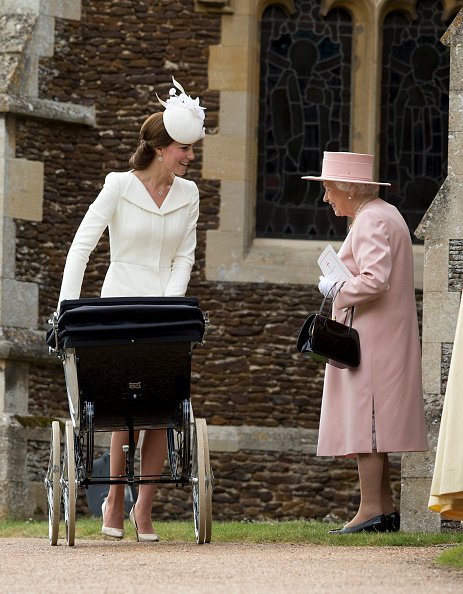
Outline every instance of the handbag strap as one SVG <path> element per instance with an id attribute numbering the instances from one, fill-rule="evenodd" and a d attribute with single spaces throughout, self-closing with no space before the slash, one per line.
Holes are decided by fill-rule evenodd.
<path id="1" fill-rule="evenodd" d="M 329 292 L 325 295 L 319 310 L 319 314 L 323 315 L 323 311 L 325 306 L 326 299 L 331 299 L 331 301 L 327 315 L 330 319 L 332 317 L 333 309 L 333 305 L 336 298 L 340 290 L 346 281 L 343 281 L 338 287 L 334 296 L 330 297 L 330 293 L 332 292 L 332 288 L 335 286 L 337 287 L 337 284 L 332 287 Z M 348 325 L 349 329 L 349 334 L 352 327 L 353 319 L 355 308 L 355 306 L 351 306 L 346 313 L 346 319 L 350 309 L 350 316 Z"/>

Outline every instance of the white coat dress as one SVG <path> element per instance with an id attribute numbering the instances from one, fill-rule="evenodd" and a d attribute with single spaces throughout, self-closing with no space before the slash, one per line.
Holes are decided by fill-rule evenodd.
<path id="1" fill-rule="evenodd" d="M 132 172 L 110 172 L 106 177 L 104 186 L 94 202 L 90 206 L 76 233 L 67 257 L 58 304 L 63 300 L 79 298 L 84 274 L 90 254 L 96 246 L 104 230 L 109 226 L 110 250 L 110 263 L 101 292 L 101 297 L 146 296 L 184 296 L 191 275 L 196 244 L 196 227 L 199 211 L 199 193 L 195 183 L 178 177 L 174 178 L 171 188 L 160 207 L 157 206 L 143 184 Z"/>
<path id="2" fill-rule="evenodd" d="M 375 199 L 365 205 L 358 215 L 338 254 L 353 276 L 344 284 L 335 300 L 334 314 L 340 322 L 345 318 L 344 308 L 355 306 L 353 326 L 359 333 L 361 349 L 361 363 L 357 369 L 339 369 L 327 364 L 324 385 L 317 454 L 321 456 L 340 456 L 373 452 L 372 419 L 374 410 L 376 441 L 376 452 L 422 451 L 427 449 L 427 443 L 421 373 L 421 356 L 413 277 L 413 254 L 409 231 L 402 217 L 396 208 L 380 199 Z"/>

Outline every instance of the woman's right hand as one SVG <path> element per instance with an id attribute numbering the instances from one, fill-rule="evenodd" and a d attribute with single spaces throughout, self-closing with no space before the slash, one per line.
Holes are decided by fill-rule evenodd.
<path id="1" fill-rule="evenodd" d="M 320 281 L 317 287 L 324 297 L 326 297 L 330 294 L 334 297 L 336 293 L 336 282 L 331 279 L 327 278 L 323 276 L 319 276 Z"/>

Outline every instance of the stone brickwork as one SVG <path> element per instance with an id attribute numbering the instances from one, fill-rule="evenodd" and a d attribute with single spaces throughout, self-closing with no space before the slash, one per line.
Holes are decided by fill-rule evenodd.
<path id="1" fill-rule="evenodd" d="M 449 278 L 448 287 L 449 291 L 455 291 L 461 293 L 463 286 L 463 240 L 459 239 L 449 239 Z"/>
<path id="2" fill-rule="evenodd" d="M 296 451 L 289 446 L 285 451 L 258 451 L 244 448 L 234 452 L 215 451 L 211 452 L 211 462 L 215 476 L 214 499 L 214 519 L 219 520 L 252 520 L 318 518 L 344 518 L 355 513 L 358 505 L 358 491 L 356 461 L 351 459 L 340 466 L 334 466 L 331 459 L 319 458 Z M 159 488 L 153 507 L 153 516 L 158 519 L 177 519 L 190 520 L 192 515 L 191 487 L 164 486 Z M 45 490 L 40 491 L 42 476 L 48 464 L 49 450 L 46 442 L 37 438 L 39 433 L 35 430 L 28 442 L 27 459 L 27 468 L 37 494 L 34 512 L 39 515 L 46 511 Z M 395 505 L 399 505 L 400 493 L 400 457 L 392 457 L 391 472 Z M 84 515 L 88 513 L 85 491 L 80 490 L 78 500 L 77 514 Z"/>
<path id="3" fill-rule="evenodd" d="M 453 343 L 442 343 L 441 368 L 441 390 L 443 394 L 445 394 L 448 378 L 451 359 L 453 348 Z"/>
<path id="4" fill-rule="evenodd" d="M 38 328 L 44 332 L 51 312 L 55 309 L 65 257 L 74 234 L 89 204 L 94 200 L 108 171 L 127 169 L 127 161 L 136 144 L 139 128 L 146 116 L 159 109 L 155 94 L 166 95 L 173 74 L 193 96 L 199 95 L 206 109 L 206 128 L 212 139 L 219 128 L 219 93 L 212 89 L 208 76 L 211 48 L 220 43 L 222 23 L 235 3 L 216 2 L 217 13 L 204 11 L 208 2 L 131 0 L 115 3 L 109 0 L 82 0 L 79 20 L 56 19 L 54 25 L 54 54 L 38 60 L 38 102 L 31 102 L 34 119 L 18 106 L 14 122 L 16 159 L 43 163 L 43 201 L 40 221 L 27 216 L 15 221 L 15 279 L 38 287 Z M 306 315 L 319 306 L 320 296 L 315 286 L 285 283 L 281 277 L 271 282 L 230 282 L 205 279 L 206 234 L 219 228 L 222 200 L 231 201 L 244 188 L 223 183 L 217 179 L 208 179 L 203 167 L 203 150 L 200 145 L 189 176 L 199 184 L 201 198 L 197 259 L 188 293 L 199 297 L 202 308 L 209 311 L 212 322 L 204 346 L 196 348 L 193 355 L 192 395 L 195 414 L 206 418 L 211 427 L 211 437 L 220 435 L 220 428 L 233 429 L 242 440 L 236 449 L 211 438 L 215 476 L 215 515 L 218 519 L 323 517 L 330 513 L 346 519 L 358 504 L 357 474 L 354 461 L 315 458 L 313 433 L 309 450 L 289 444 L 317 431 L 324 369 L 295 352 L 296 335 Z M 59 362 L 30 356 L 27 412 L 36 417 L 68 417 L 67 399 Z M 19 435 L 29 444 L 22 456 L 34 485 L 28 509 L 17 513 L 31 513 L 42 508 L 32 497 L 39 497 L 39 475 L 47 463 L 47 430 L 21 427 Z M 155 505 L 156 516 L 192 518 L 189 490 L 162 489 Z M 81 295 L 98 296 L 108 261 L 108 242 L 105 236 L 91 258 Z M 250 427 L 256 436 L 259 429 L 268 428 L 268 441 L 258 445 L 241 438 Z M 394 496 L 399 501 L 399 461 L 394 459 Z M 58 118 L 64 104 L 83 107 Z M 307 267 L 312 260 L 301 248 L 301 259 Z M 269 444 L 277 431 L 279 447 Z M 228 163 L 233 166 L 235 153 L 230 150 Z M 281 435 L 281 430 L 288 431 L 288 445 Z M 86 505 L 79 498 L 82 513 Z M 97 120 L 90 119 L 93 108 Z"/>
<path id="5" fill-rule="evenodd" d="M 242 450 L 236 453 L 221 454 L 213 453 L 211 459 L 216 479 L 214 490 L 214 517 L 218 520 L 243 520 L 324 518 L 328 515 L 340 518 L 352 517 L 357 510 L 359 501 L 356 464 L 353 459 L 340 465 L 334 465 L 331 459 L 302 456 L 296 452 L 256 452 L 252 450 Z M 155 517 L 176 517 L 184 519 L 191 519 L 191 494 L 188 490 L 164 488 L 159 491 L 153 510 Z M 400 459 L 391 464 L 395 503 L 399 505 L 400 487 Z"/>

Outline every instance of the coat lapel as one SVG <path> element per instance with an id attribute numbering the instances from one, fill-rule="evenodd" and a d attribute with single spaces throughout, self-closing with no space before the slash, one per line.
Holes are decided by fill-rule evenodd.
<path id="1" fill-rule="evenodd" d="M 172 212 L 190 204 L 191 203 L 191 199 L 186 193 L 179 177 L 175 177 L 173 183 L 169 192 L 166 198 L 159 209 L 162 214 L 166 214 Z"/>
<path id="2" fill-rule="evenodd" d="M 134 174 L 130 172 L 128 182 L 121 195 L 130 202 L 143 209 L 158 215 L 162 216 L 168 213 L 190 204 L 190 200 L 183 190 L 179 182 L 178 177 L 174 179 L 172 186 L 166 198 L 159 209 L 155 203 L 143 184 Z"/>

